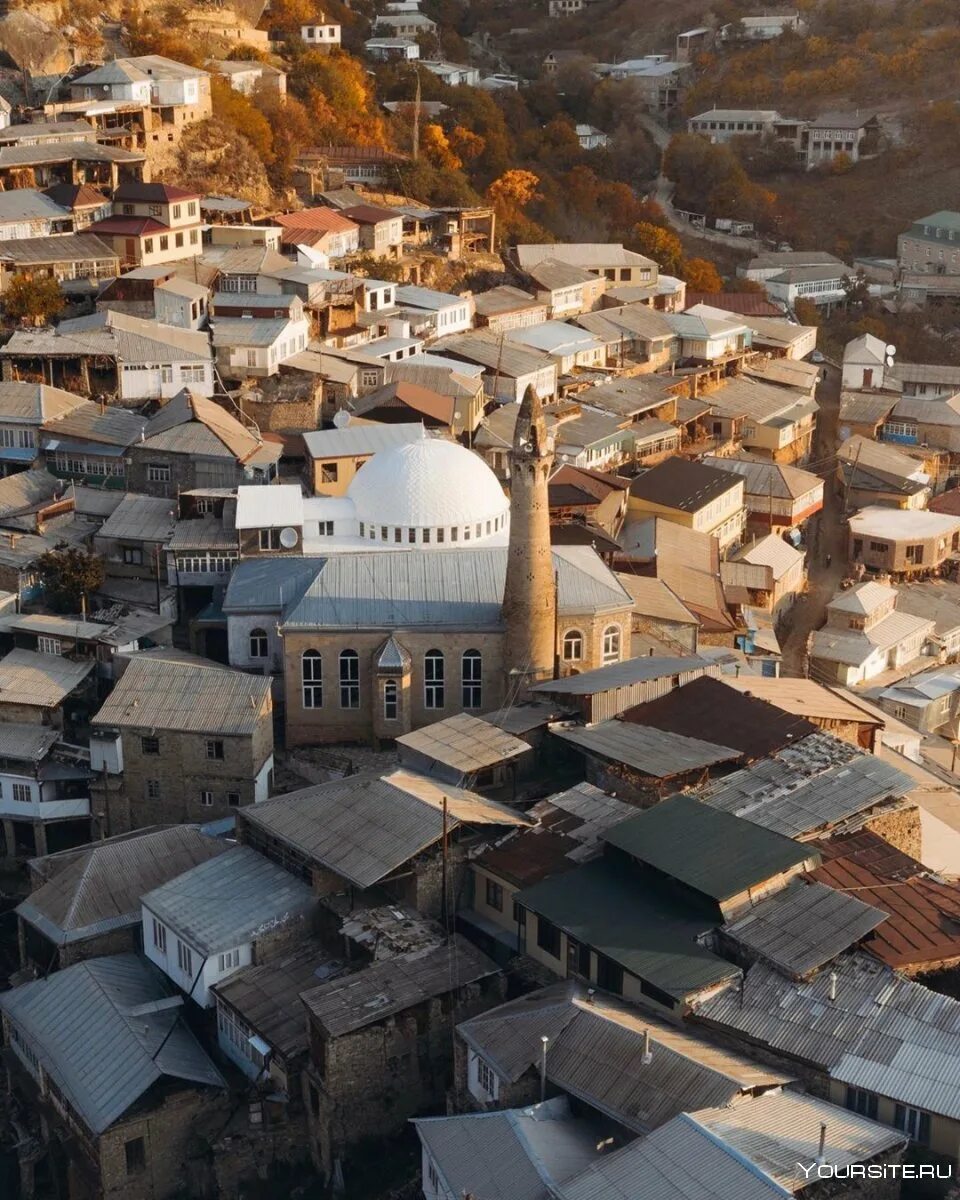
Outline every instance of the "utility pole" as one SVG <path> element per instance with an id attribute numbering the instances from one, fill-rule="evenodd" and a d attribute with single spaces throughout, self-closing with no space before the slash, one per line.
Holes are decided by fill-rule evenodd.
<path id="1" fill-rule="evenodd" d="M 442 847 L 441 870 L 441 886 L 442 890 L 441 903 L 441 918 L 445 933 L 448 929 L 448 836 L 448 801 L 445 793 L 442 799 Z"/>
<path id="2" fill-rule="evenodd" d="M 419 150 L 419 140 L 421 105 L 421 78 L 419 72 L 419 67 L 415 67 L 416 83 L 412 138 L 412 158 L 414 162 L 418 162 Z"/>

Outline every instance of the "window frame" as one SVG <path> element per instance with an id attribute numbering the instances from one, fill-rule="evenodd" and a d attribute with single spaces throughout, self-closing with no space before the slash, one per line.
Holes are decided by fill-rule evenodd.
<path id="1" fill-rule="evenodd" d="M 360 708 L 360 667 L 359 654 L 351 648 L 346 648 L 338 654 L 338 672 L 340 707 L 345 710 L 356 710 Z"/>
<path id="2" fill-rule="evenodd" d="M 461 659 L 461 703 L 463 708 L 467 710 L 479 710 L 482 706 L 483 683 L 482 679 L 483 663 L 481 651 L 472 648 L 463 652 Z"/>
<path id="3" fill-rule="evenodd" d="M 445 706 L 445 660 L 443 652 L 436 648 L 432 648 L 425 653 L 423 662 L 424 680 L 424 707 L 428 710 L 433 711 L 442 710 Z"/>
<path id="4" fill-rule="evenodd" d="M 304 709 L 317 709 L 323 707 L 323 661 L 322 656 L 318 650 L 308 649 L 301 654 L 301 704 Z M 306 666 L 309 662 L 311 666 L 309 677 L 306 671 Z"/>

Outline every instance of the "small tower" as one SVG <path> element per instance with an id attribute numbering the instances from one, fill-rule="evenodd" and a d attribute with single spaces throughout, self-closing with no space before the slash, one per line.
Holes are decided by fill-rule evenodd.
<path id="1" fill-rule="evenodd" d="M 549 443 L 541 400 L 533 388 L 529 386 L 520 405 L 510 457 L 511 501 L 509 548 L 502 611 L 506 632 L 504 654 L 507 702 L 524 699 L 531 684 L 553 676 L 556 650 L 556 589 L 551 547 L 547 480 L 553 463 L 553 446 Z"/>

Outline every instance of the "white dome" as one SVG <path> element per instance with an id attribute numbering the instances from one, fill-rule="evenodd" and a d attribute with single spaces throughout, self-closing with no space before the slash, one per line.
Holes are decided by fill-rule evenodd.
<path id="1" fill-rule="evenodd" d="M 509 516 L 509 501 L 493 472 L 478 455 L 451 441 L 428 437 L 377 453 L 363 465 L 348 488 L 347 495 L 353 502 L 361 536 L 373 541 L 454 546 L 490 539 L 503 540 Z"/>

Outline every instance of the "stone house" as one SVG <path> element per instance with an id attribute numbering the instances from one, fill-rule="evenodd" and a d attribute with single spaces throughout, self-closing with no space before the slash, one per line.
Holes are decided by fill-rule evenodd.
<path id="1" fill-rule="evenodd" d="M 777 613 L 792 604 L 806 587 L 805 555 L 776 534 L 771 533 L 742 547 L 733 560 L 721 562 L 721 577 L 729 605 L 733 608 L 746 606 L 758 608 L 766 612 Z"/>
<path id="2" fill-rule="evenodd" d="M 85 961 L 3 993 L 0 1002 L 14 1088 L 44 1118 L 43 1131 L 21 1160 L 22 1177 L 30 1184 L 41 1160 L 66 1192 L 68 1179 L 84 1181 L 88 1193 L 118 1200 L 152 1200 L 192 1189 L 203 1175 L 203 1148 L 198 1155 L 197 1140 L 205 1128 L 211 1133 L 226 1119 L 225 1082 L 183 1020 L 180 1001 L 157 970 L 138 955 L 127 953 Z"/>
<path id="3" fill-rule="evenodd" d="M 939 211 L 916 220 L 907 231 L 898 236 L 898 261 L 903 272 L 949 275 L 960 275 L 960 212 Z"/>
<path id="4" fill-rule="evenodd" d="M 161 551 L 173 534 L 176 524 L 176 500 L 159 497 L 127 493 L 93 537 L 94 550 L 104 561 L 106 570 L 111 576 L 151 580 L 157 579 Z"/>
<path id="5" fill-rule="evenodd" d="M 419 440 L 423 435 L 421 423 L 412 421 L 385 425 L 362 422 L 328 430 L 309 430 L 303 437 L 307 452 L 309 481 L 312 495 L 343 496 L 360 468 L 375 454 L 392 447 Z"/>
<path id="6" fill-rule="evenodd" d="M 200 197 L 198 193 L 163 183 L 123 183 L 114 191 L 112 215 L 93 222 L 87 228 L 88 232 L 102 238 L 113 247 L 124 267 L 147 266 L 182 260 L 203 253 L 201 233 Z"/>
<path id="7" fill-rule="evenodd" d="M 172 979 L 174 983 L 202 1008 L 212 1009 L 217 1001 L 211 989 L 240 969 L 286 955 L 310 936 L 316 913 L 316 899 L 309 885 L 246 846 L 234 846 L 222 855 L 206 861 L 142 895 L 142 936 L 145 955 Z"/>
<path id="8" fill-rule="evenodd" d="M 457 1023 L 484 1011 L 503 997 L 503 981 L 496 964 L 456 933 L 445 945 L 376 963 L 353 975 L 323 983 L 302 993 L 309 1029 L 309 1062 L 306 1075 L 310 1151 L 317 1169 L 329 1177 L 336 1161 L 362 1145 L 399 1132 L 411 1115 L 442 1103 L 448 1084 L 453 1059 L 452 1036 Z"/>
<path id="9" fill-rule="evenodd" d="M 960 517 L 949 514 L 910 509 L 898 509 L 882 506 L 871 506 L 862 509 L 849 518 L 849 556 L 852 563 L 861 563 L 870 571 L 882 572 L 903 579 L 937 573 L 950 556 L 960 548 Z"/>
<path id="10" fill-rule="evenodd" d="M 675 456 L 639 476 L 631 483 L 628 511 L 633 520 L 647 516 L 657 516 L 718 539 L 721 554 L 741 541 L 746 521 L 743 480 L 729 473 Z"/>
<path id="11" fill-rule="evenodd" d="M 779 535 L 801 528 L 806 521 L 823 508 L 824 481 L 811 472 L 780 462 L 760 461 L 754 458 L 705 455 L 702 460 L 706 465 L 744 477 L 744 501 L 747 512 L 746 533 L 760 535 L 770 532 Z"/>
<path id="12" fill-rule="evenodd" d="M 33 891 L 17 908 L 18 934 L 21 967 L 31 966 L 42 975 L 97 956 L 140 951 L 142 944 L 141 896 L 147 891 L 228 850 L 227 843 L 202 833 L 197 826 L 178 825 L 165 828 L 149 829 L 134 837 L 118 836 L 32 860 L 30 867 Z"/>
<path id="13" fill-rule="evenodd" d="M 17 721 L 1 721 L 0 726 L 0 823 L 2 852 L 10 859 L 44 853 L 88 840 L 91 835 L 92 818 L 89 782 L 90 770 L 83 762 L 72 761 L 57 750 L 60 734 L 56 728 Z"/>
<path id="14" fill-rule="evenodd" d="M 273 769 L 273 711 L 269 679 L 252 676 L 191 656 L 186 661 L 147 654 L 135 655 L 92 722 L 91 767 L 101 774 L 99 800 L 114 831 L 172 821 L 208 821 L 233 815 L 239 809 L 268 797 Z"/>

